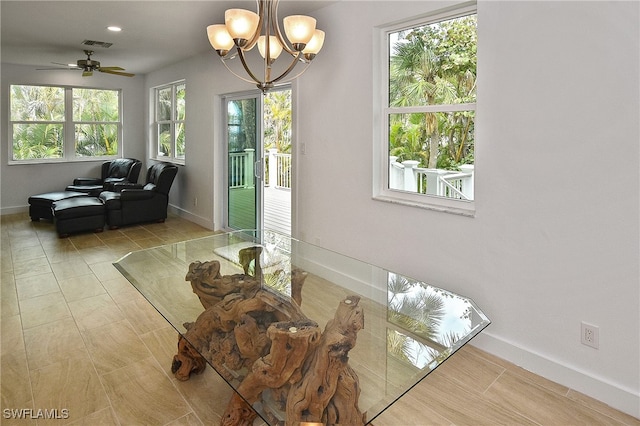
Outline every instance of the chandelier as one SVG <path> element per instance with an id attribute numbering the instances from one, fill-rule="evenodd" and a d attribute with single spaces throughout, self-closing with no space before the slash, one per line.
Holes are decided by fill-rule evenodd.
<path id="1" fill-rule="evenodd" d="M 274 83 L 283 83 L 299 77 L 308 67 L 323 45 L 325 33 L 316 28 L 316 19 L 302 15 L 285 16 L 283 23 L 286 40 L 283 36 L 279 25 L 277 13 L 279 0 L 257 0 L 258 14 L 242 9 L 230 9 L 225 11 L 225 24 L 208 25 L 207 32 L 209 42 L 216 51 L 226 68 L 237 77 L 247 82 L 256 84 L 263 93 L 274 87 Z M 249 78 L 239 75 L 226 63 L 238 57 Z M 262 59 L 250 61 L 247 54 L 256 46 Z M 297 74 L 292 77 L 290 75 L 300 61 L 305 67 Z M 282 59 L 281 54 L 291 60 L 288 64 L 276 63 L 276 59 Z M 259 70 L 253 71 L 252 66 Z"/>

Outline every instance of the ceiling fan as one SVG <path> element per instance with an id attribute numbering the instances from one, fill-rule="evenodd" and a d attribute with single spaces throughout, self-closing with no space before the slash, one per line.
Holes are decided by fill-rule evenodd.
<path id="1" fill-rule="evenodd" d="M 132 77 L 136 74 L 123 72 L 124 68 L 115 66 L 113 67 L 105 67 L 101 66 L 99 61 L 93 60 L 92 61 L 91 56 L 94 52 L 89 50 L 84 50 L 84 52 L 87 56 L 87 58 L 78 60 L 75 66 L 70 64 L 65 68 L 41 68 L 37 70 L 83 70 L 82 76 L 85 77 L 92 76 L 94 71 L 123 76 Z M 59 65 L 67 65 L 61 63 L 53 63 Z"/>

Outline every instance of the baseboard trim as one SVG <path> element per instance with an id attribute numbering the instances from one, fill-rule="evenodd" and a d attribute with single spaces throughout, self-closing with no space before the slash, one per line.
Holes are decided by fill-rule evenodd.
<path id="1" fill-rule="evenodd" d="M 196 215 L 186 210 L 182 209 L 170 204 L 168 207 L 168 211 L 206 228 L 211 230 L 215 230 L 215 223 L 205 218 Z M 23 206 L 18 206 L 6 207 L 0 208 L 0 216 L 8 215 L 12 214 L 25 213 L 29 211 L 29 205 L 25 205 Z"/>
<path id="2" fill-rule="evenodd" d="M 640 418 L 640 395 L 631 390 L 594 376 L 586 372 L 578 370 L 573 367 L 553 360 L 512 343 L 492 334 L 489 330 L 485 330 L 472 341 L 473 345 L 487 352 L 511 362 L 529 371 L 598 400 L 618 410 L 635 417 Z"/>
<path id="3" fill-rule="evenodd" d="M 0 209 L 0 215 L 5 215 L 21 213 L 27 212 L 29 211 L 29 207 L 30 206 L 26 205 L 25 206 L 21 206 L 5 207 Z"/>
<path id="4" fill-rule="evenodd" d="M 192 222 L 211 230 L 215 230 L 215 223 L 210 220 L 194 214 L 188 211 L 178 207 L 174 205 L 169 204 L 168 208 L 170 212 L 175 214 Z"/>

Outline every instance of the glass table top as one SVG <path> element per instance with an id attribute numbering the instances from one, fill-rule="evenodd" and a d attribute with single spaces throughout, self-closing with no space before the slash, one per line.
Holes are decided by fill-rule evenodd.
<path id="1" fill-rule="evenodd" d="M 345 363 L 355 379 L 355 411 L 359 410 L 364 423 L 370 422 L 491 323 L 472 300 L 426 283 L 274 232 L 266 232 L 259 241 L 247 233 L 238 231 L 132 252 L 113 264 L 166 320 L 170 323 L 255 411 L 269 425 L 285 424 L 292 415 L 284 402 L 291 399 L 298 379 L 305 380 L 315 374 L 330 374 L 331 366 L 326 369 L 309 367 L 312 357 L 330 356 L 339 345 L 330 346 L 329 354 L 310 355 L 320 348 L 336 322 L 339 310 L 352 309 L 351 325 L 358 323 L 350 332 L 341 332 L 339 361 L 344 373 Z M 289 379 L 276 388 L 249 386 L 247 377 L 257 371 L 245 360 L 242 366 L 216 356 L 209 341 L 206 345 L 193 337 L 194 330 L 208 313 L 238 299 L 240 290 L 227 290 L 210 300 L 195 292 L 197 285 L 201 291 L 213 293 L 210 282 L 221 283 L 225 280 L 244 289 L 242 298 L 247 298 L 246 284 L 257 283 L 259 290 L 253 288 L 252 298 L 259 292 L 267 301 L 269 316 L 262 317 L 250 310 L 248 314 L 258 320 L 259 336 L 269 336 L 273 341 L 257 345 L 255 336 L 250 345 L 258 346 L 260 360 L 271 365 L 277 349 L 273 335 L 265 329 L 271 325 L 286 324 L 288 339 L 310 328 L 316 337 Z M 219 270 L 216 277 L 194 277 L 194 272 L 214 263 Z M 313 419 L 308 410 L 300 410 L 298 420 L 330 423 L 325 411 L 323 419 Z M 256 253 L 252 247 L 258 247 L 258 260 L 247 259 L 247 253 Z M 225 340 L 243 321 L 237 320 L 228 331 Z M 234 353 L 243 353 L 233 337 Z M 269 322 L 262 327 L 260 321 Z M 339 372 L 340 381 L 345 375 Z"/>

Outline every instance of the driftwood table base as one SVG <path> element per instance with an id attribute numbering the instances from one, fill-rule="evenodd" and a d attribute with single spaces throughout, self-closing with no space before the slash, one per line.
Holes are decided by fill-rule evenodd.
<path id="1" fill-rule="evenodd" d="M 365 415 L 358 407 L 360 388 L 357 374 L 348 364 L 348 353 L 355 346 L 357 334 L 364 326 L 364 314 L 357 296 L 350 296 L 340 302 L 333 319 L 328 322 L 323 331 L 316 323 L 305 316 L 300 309 L 302 287 L 307 274 L 299 270 L 292 271 L 292 297 L 289 298 L 261 286 L 262 270 L 259 264 L 260 247 L 250 247 L 239 252 L 245 274 L 221 276 L 219 261 L 191 263 L 186 277 L 205 309 L 194 322 L 183 324 L 187 330 L 179 339 L 178 352 L 173 358 L 172 371 L 178 380 L 188 380 L 191 373 L 200 374 L 209 362 L 227 381 L 237 383 L 236 392 L 229 402 L 221 421 L 222 425 L 252 425 L 256 415 L 250 404 L 260 403 L 267 414 L 277 418 L 286 417 L 285 425 L 294 425 L 300 422 L 320 422 L 326 424 L 365 425 Z M 250 261 L 254 261 L 255 277 L 248 275 Z"/>

